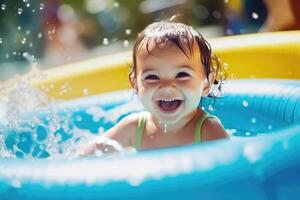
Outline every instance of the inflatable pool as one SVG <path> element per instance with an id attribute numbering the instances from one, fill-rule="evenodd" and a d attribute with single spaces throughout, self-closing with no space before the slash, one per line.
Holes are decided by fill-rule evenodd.
<path id="1" fill-rule="evenodd" d="M 4 139 L 2 147 L 11 158 L 1 158 L 0 163 L 0 199 L 125 199 L 129 198 L 162 199 L 300 199 L 300 178 L 298 174 L 300 167 L 300 93 L 299 68 L 300 46 L 300 32 L 281 33 L 244 36 L 217 39 L 218 43 L 223 43 L 224 50 L 216 46 L 219 56 L 228 63 L 230 74 L 236 68 L 235 59 L 231 54 L 238 50 L 255 58 L 249 63 L 241 59 L 239 67 L 249 72 L 248 77 L 241 70 L 237 70 L 236 78 L 250 78 L 252 79 L 230 80 L 224 86 L 224 96 L 213 101 L 205 98 L 200 106 L 220 117 L 231 136 L 231 141 L 219 141 L 198 145 L 193 145 L 132 153 L 126 153 L 100 158 L 83 158 L 71 160 L 68 156 L 72 154 L 72 147 L 89 135 L 101 133 L 112 126 L 129 113 L 137 112 L 143 109 L 137 98 L 131 90 L 115 91 L 128 88 L 124 78 L 114 82 L 104 73 L 113 74 L 113 73 L 127 75 L 123 65 L 113 60 L 110 67 L 93 67 L 96 61 L 86 61 L 90 68 L 81 63 L 71 69 L 67 66 L 61 70 L 50 70 L 48 79 L 34 84 L 47 91 L 49 96 L 69 100 L 55 103 L 41 109 L 37 112 L 24 113 L 20 116 L 18 126 L 12 127 L 4 124 L 0 125 L 1 135 Z M 57 93 L 56 89 L 63 83 L 64 77 L 70 86 L 70 94 Z M 109 93 L 80 97 L 84 95 L 82 91 L 86 89 L 92 94 L 106 91 L 109 87 Z M 108 80 L 100 89 L 93 88 L 103 80 Z M 90 80 L 94 80 L 93 70 L 101 80 L 95 79 L 94 85 Z M 261 43 L 248 46 L 250 39 Z M 68 78 L 63 74 L 59 75 L 62 71 L 70 71 Z M 260 60 L 262 51 L 264 59 L 272 57 L 272 60 Z M 229 47 L 226 42 L 238 41 Z M 260 75 L 260 67 L 265 67 Z M 253 79 L 258 78 L 274 78 L 272 79 Z M 269 41 L 270 36 L 275 43 Z M 58 159 L 51 159 L 54 155 Z M 264 71 L 269 72 L 267 77 Z"/>

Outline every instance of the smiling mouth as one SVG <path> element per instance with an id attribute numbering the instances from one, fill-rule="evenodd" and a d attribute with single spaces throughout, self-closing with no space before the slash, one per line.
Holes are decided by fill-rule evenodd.
<path id="1" fill-rule="evenodd" d="M 165 112 L 173 112 L 179 108 L 180 104 L 181 106 L 182 100 L 175 99 L 171 99 L 169 100 L 161 100 L 157 101 L 157 104 L 160 109 Z"/>

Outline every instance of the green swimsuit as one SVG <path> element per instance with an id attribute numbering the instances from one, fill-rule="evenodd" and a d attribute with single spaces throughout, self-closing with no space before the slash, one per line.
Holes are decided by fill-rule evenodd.
<path id="1" fill-rule="evenodd" d="M 147 118 L 145 114 L 141 114 L 139 118 L 138 125 L 137 129 L 136 134 L 135 146 L 136 150 L 140 150 L 141 148 L 141 146 L 143 135 L 144 130 Z M 201 132 L 204 121 L 209 118 L 213 118 L 217 120 L 217 121 L 221 121 L 216 117 L 207 113 L 205 113 L 197 120 L 195 130 L 195 141 L 196 143 L 200 143 L 201 141 Z"/>

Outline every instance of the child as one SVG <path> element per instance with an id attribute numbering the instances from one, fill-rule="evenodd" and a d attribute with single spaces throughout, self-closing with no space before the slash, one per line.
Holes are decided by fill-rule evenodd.
<path id="1" fill-rule="evenodd" d="M 212 84 L 221 84 L 216 79 L 216 77 L 223 82 L 223 77 L 220 71 L 219 61 L 212 58 L 210 46 L 206 40 L 195 30 L 189 26 L 169 20 L 153 23 L 148 26 L 138 35 L 133 48 L 133 63 L 132 70 L 129 77 L 132 85 L 140 99 L 145 109 L 145 112 L 132 114 L 126 117 L 115 126 L 106 132 L 105 136 L 118 142 L 124 147 L 133 147 L 139 150 L 176 146 L 197 143 L 204 141 L 213 140 L 229 137 L 220 122 L 217 118 L 204 112 L 198 105 L 201 98 L 210 95 Z M 98 150 L 109 152 L 118 151 L 112 146 L 99 141 L 95 141 L 87 148 L 83 151 L 84 155 L 89 155 L 93 154 Z M 213 66 L 213 60 L 217 65 Z"/>

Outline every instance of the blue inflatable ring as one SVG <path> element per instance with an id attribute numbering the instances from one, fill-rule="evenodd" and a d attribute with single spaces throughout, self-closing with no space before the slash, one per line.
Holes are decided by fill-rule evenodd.
<path id="1" fill-rule="evenodd" d="M 95 158 L 84 158 L 72 160 L 51 160 L 51 153 L 44 143 L 49 137 L 59 138 L 57 142 L 63 144 L 75 137 L 72 130 L 87 130 L 93 134 L 110 128 L 122 118 L 130 113 L 142 110 L 140 103 L 132 91 L 122 91 L 58 103 L 37 113 L 29 113 L 24 116 L 24 123 L 14 130 L 3 125 L 0 130 L 5 139 L 3 145 L 7 151 L 21 159 L 0 158 L 0 199 L 127 199 L 132 198 L 157 199 L 300 199 L 300 180 L 299 176 L 300 158 L 300 81 L 282 80 L 254 80 L 246 80 L 230 81 L 224 87 L 224 96 L 214 100 L 204 99 L 201 104 L 206 110 L 218 116 L 224 124 L 225 128 L 231 133 L 231 140 L 212 142 L 159 150 L 143 151 L 136 154 L 122 154 L 109 157 Z M 54 119 L 59 125 L 55 130 L 49 130 Z M 47 159 L 27 159 L 32 158 L 49 158 Z"/>

